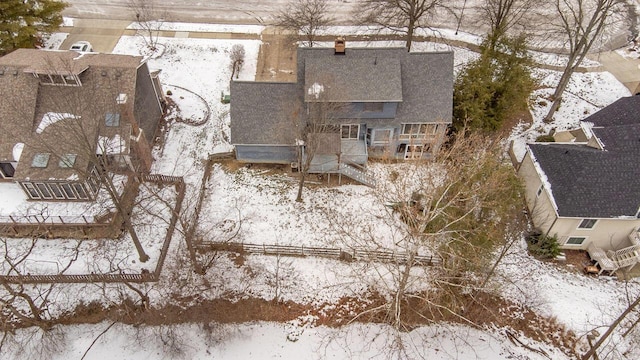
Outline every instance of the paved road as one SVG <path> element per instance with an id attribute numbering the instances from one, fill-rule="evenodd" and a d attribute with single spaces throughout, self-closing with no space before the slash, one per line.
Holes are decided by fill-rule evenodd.
<path id="1" fill-rule="evenodd" d="M 259 80 L 276 81 L 290 81 L 294 75 L 292 66 L 295 62 L 295 52 L 288 46 L 289 42 L 285 39 L 286 35 L 282 34 L 276 28 L 268 27 L 262 35 L 244 34 L 193 32 L 187 33 L 189 37 L 228 39 L 232 38 L 241 39 L 262 39 L 261 54 L 262 61 L 259 65 L 257 77 Z M 125 20 L 88 19 L 76 19 L 73 27 L 62 28 L 70 34 L 61 46 L 62 49 L 68 49 L 71 44 L 80 40 L 91 41 L 95 51 L 110 53 L 122 35 L 134 35 L 135 31 L 125 29 L 132 22 Z M 591 58 L 602 63 L 605 69 L 610 72 L 634 94 L 640 91 L 640 59 L 625 58 L 614 52 L 604 52 L 599 54 L 592 54 Z M 166 37 L 185 36 L 184 32 L 177 35 L 174 31 L 162 31 L 161 36 Z"/>
<path id="2" fill-rule="evenodd" d="M 249 24 L 258 24 L 269 23 L 273 15 L 289 1 L 287 0 L 220 0 L 216 1 L 208 0 L 147 0 L 153 2 L 158 13 L 163 13 L 168 21 L 220 23 Z M 127 6 L 128 0 L 65 0 L 72 5 L 63 12 L 65 16 L 85 18 L 105 18 L 122 20 L 134 18 L 134 14 Z M 341 23 L 349 23 L 352 17 L 351 13 L 357 0 L 328 0 L 328 6 L 333 16 Z"/>

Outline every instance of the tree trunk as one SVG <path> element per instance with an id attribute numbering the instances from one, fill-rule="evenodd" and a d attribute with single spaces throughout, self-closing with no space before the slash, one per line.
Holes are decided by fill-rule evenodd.
<path id="1" fill-rule="evenodd" d="M 412 16 L 409 21 L 407 32 L 406 45 L 407 51 L 409 51 L 410 53 L 415 27 L 415 20 Z"/>
<path id="2" fill-rule="evenodd" d="M 123 206 L 111 179 L 105 174 L 102 174 L 102 179 L 113 203 L 119 213 L 122 217 L 125 229 L 128 231 L 131 236 L 133 242 L 139 256 L 139 260 L 144 263 L 149 260 L 149 256 L 145 252 L 143 248 L 135 230 L 130 220 L 130 213 Z M 128 180 L 131 181 L 136 181 L 134 180 Z"/>
<path id="3" fill-rule="evenodd" d="M 575 69 L 580 62 L 576 62 L 577 54 L 571 54 L 566 67 L 558 84 L 554 92 L 553 97 L 553 101 L 551 107 L 549 111 L 543 120 L 544 123 L 550 123 L 552 120 L 555 113 L 558 109 L 562 100 L 562 96 L 568 84 Z"/>
<path id="4" fill-rule="evenodd" d="M 640 303 L 640 295 L 632 304 L 631 304 L 625 310 L 609 327 L 607 330 L 599 339 L 590 349 L 590 350 L 581 357 L 582 360 L 588 360 L 594 356 L 597 350 L 609 337 L 617 326 L 623 321 L 625 317 L 635 309 Z"/>
<path id="5" fill-rule="evenodd" d="M 306 176 L 306 171 L 301 171 L 300 174 L 300 180 L 298 186 L 298 190 L 296 200 L 296 202 L 302 202 L 302 195 L 304 183 Z"/>

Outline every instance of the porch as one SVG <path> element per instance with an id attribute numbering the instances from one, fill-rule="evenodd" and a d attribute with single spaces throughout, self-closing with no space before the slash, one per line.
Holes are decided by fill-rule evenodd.
<path id="1" fill-rule="evenodd" d="M 344 175 L 357 181 L 365 185 L 375 187 L 375 177 L 363 166 L 367 163 L 368 156 L 366 143 L 364 140 L 350 139 L 342 139 L 338 142 L 334 142 L 341 144 L 339 149 L 331 144 L 321 145 L 312 160 L 309 169 L 309 173 L 320 173 Z"/>
<path id="2" fill-rule="evenodd" d="M 631 245 L 615 251 L 609 250 L 606 251 L 594 245 L 593 243 L 588 246 L 587 251 L 592 260 L 596 262 L 596 264 L 600 269 L 599 274 L 606 272 L 613 273 L 619 270 L 623 270 L 626 272 L 630 272 L 640 261 L 640 228 L 636 228 L 628 236 Z"/>

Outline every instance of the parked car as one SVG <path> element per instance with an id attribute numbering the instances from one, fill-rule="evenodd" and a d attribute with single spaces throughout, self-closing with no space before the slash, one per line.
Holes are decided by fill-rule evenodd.
<path id="1" fill-rule="evenodd" d="M 89 42 L 85 41 L 79 41 L 75 43 L 70 47 L 70 50 L 72 50 L 80 52 L 93 52 L 93 50 L 92 46 Z"/>

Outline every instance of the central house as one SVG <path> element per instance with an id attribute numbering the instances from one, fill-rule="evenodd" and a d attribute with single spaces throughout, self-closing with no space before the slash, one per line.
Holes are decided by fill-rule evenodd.
<path id="1" fill-rule="evenodd" d="M 403 48 L 345 48 L 343 40 L 337 40 L 335 48 L 297 48 L 297 81 L 285 83 L 232 81 L 231 86 L 231 143 L 235 145 L 237 160 L 249 163 L 291 164 L 295 168 L 311 157 L 308 169 L 309 173 L 340 173 L 367 184 L 362 167 L 371 158 L 394 160 L 410 160 L 427 159 L 435 155 L 443 142 L 452 117 L 453 71 L 453 52 L 412 53 Z"/>

